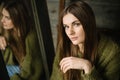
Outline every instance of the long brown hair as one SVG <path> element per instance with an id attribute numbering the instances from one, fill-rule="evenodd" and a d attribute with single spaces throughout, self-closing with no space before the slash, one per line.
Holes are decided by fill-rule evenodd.
<path id="1" fill-rule="evenodd" d="M 30 22 L 30 18 L 29 18 L 30 16 L 28 14 L 27 8 L 24 3 L 18 0 L 10 0 L 6 1 L 3 5 L 3 9 L 7 10 L 14 25 L 14 28 L 10 30 L 5 31 L 7 32 L 8 35 L 9 33 L 9 38 L 8 42 L 10 47 L 12 48 L 13 52 L 14 55 L 19 64 L 22 62 L 26 54 L 26 50 L 25 52 L 26 48 L 25 43 L 25 39 L 27 35 L 31 28 Z"/>
<path id="2" fill-rule="evenodd" d="M 86 3 L 82 1 L 78 1 L 74 2 L 70 4 L 69 5 L 69 6 L 65 8 L 63 12 L 61 14 L 59 22 L 58 31 L 58 35 L 57 50 L 58 52 L 56 53 L 60 54 L 60 60 L 65 57 L 70 56 L 78 56 L 79 49 L 78 46 L 72 44 L 72 43 L 68 37 L 67 36 L 64 29 L 63 24 L 63 18 L 66 14 L 70 13 L 74 15 L 81 23 L 83 26 L 83 27 L 85 34 L 84 49 L 84 58 L 92 62 L 93 62 L 94 58 L 95 49 L 97 45 L 97 39 L 96 34 L 97 36 L 96 29 L 96 24 L 95 17 L 93 11 L 90 6 Z M 80 71 L 78 70 L 70 70 L 64 75 L 66 79 L 67 80 L 80 80 Z"/>

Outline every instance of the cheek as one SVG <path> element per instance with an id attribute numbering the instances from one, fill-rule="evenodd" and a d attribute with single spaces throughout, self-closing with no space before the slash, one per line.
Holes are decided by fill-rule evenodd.
<path id="1" fill-rule="evenodd" d="M 68 30 L 65 30 L 65 33 L 68 37 Z"/>
<path id="2" fill-rule="evenodd" d="M 4 27 L 6 29 L 10 29 L 14 28 L 14 26 L 12 22 L 10 21 L 8 21 Z"/>
<path id="3" fill-rule="evenodd" d="M 11 27 L 13 27 L 14 26 L 12 21 L 9 21 L 8 25 Z"/>
<path id="4" fill-rule="evenodd" d="M 78 35 L 80 40 L 84 41 L 85 39 L 85 32 L 83 30 L 79 30 L 81 31 L 78 31 Z"/>
<path id="5" fill-rule="evenodd" d="M 11 23 L 9 24 L 12 29 L 14 27 L 13 23 Z"/>
<path id="6" fill-rule="evenodd" d="M 68 37 L 68 32 L 69 31 L 65 30 L 65 33 Z"/>

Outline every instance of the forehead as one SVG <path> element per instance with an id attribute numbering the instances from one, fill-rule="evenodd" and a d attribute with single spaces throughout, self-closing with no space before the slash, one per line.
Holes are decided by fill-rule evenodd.
<path id="1" fill-rule="evenodd" d="M 67 14 L 63 17 L 63 24 L 69 24 L 75 21 L 79 21 L 73 14 L 69 13 Z"/>
<path id="2" fill-rule="evenodd" d="M 10 16 L 8 11 L 4 8 L 3 7 L 2 14 L 6 16 Z"/>

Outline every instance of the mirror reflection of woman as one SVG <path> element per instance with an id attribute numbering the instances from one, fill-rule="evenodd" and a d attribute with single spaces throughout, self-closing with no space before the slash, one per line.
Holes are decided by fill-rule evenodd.
<path id="1" fill-rule="evenodd" d="M 17 0 L 9 0 L 9 1 L 4 3 L 2 7 L 2 16 L 1 20 L 2 26 L 2 31 L 0 37 L 0 49 L 2 50 L 4 59 L 6 63 L 6 68 L 7 66 L 8 73 L 10 77 L 10 80 L 43 80 L 39 78 L 43 75 L 42 71 L 43 69 L 41 60 L 40 53 L 37 36 L 35 32 L 35 28 L 34 28 L 30 17 L 25 5 L 21 2 Z"/>
<path id="2" fill-rule="evenodd" d="M 60 16 L 60 19 L 58 29 L 58 41 L 57 46 L 56 55 L 53 66 L 53 71 L 50 80 L 120 80 L 120 60 L 119 62 L 120 56 L 120 47 L 110 38 L 101 33 L 97 33 L 96 26 L 95 17 L 93 12 L 90 6 L 86 3 L 80 0 L 81 1 L 74 2 L 67 6 L 63 11 Z"/>

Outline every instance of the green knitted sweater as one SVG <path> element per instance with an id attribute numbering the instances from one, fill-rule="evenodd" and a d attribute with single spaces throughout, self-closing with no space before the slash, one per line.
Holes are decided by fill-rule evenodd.
<path id="1" fill-rule="evenodd" d="M 92 69 L 90 73 L 89 74 L 85 74 L 81 73 L 82 80 L 120 80 L 120 59 L 119 61 L 120 57 L 120 49 L 117 44 L 113 41 L 112 40 L 112 39 L 107 37 L 103 35 L 102 36 L 101 34 L 99 43 L 98 48 L 96 54 L 95 64 L 94 64 Z M 54 60 L 53 66 L 53 70 L 50 80 L 64 80 L 63 78 L 63 74 L 60 70 L 59 65 L 59 54 L 56 53 L 56 56 Z"/>
<path id="2" fill-rule="evenodd" d="M 43 73 L 42 74 L 43 67 L 41 58 L 40 54 L 40 50 L 38 42 L 37 36 L 35 32 L 30 32 L 32 33 L 29 33 L 26 39 L 26 43 L 25 41 L 26 47 L 26 55 L 24 60 L 22 64 L 21 65 L 21 69 L 20 74 L 14 74 L 11 78 L 10 76 L 10 80 L 43 80 L 41 79 L 40 78 Z M 12 51 L 10 47 L 7 47 L 4 53 L 3 54 L 4 59 L 6 63 L 6 65 L 15 65 L 14 61 L 13 60 L 13 55 Z"/>

